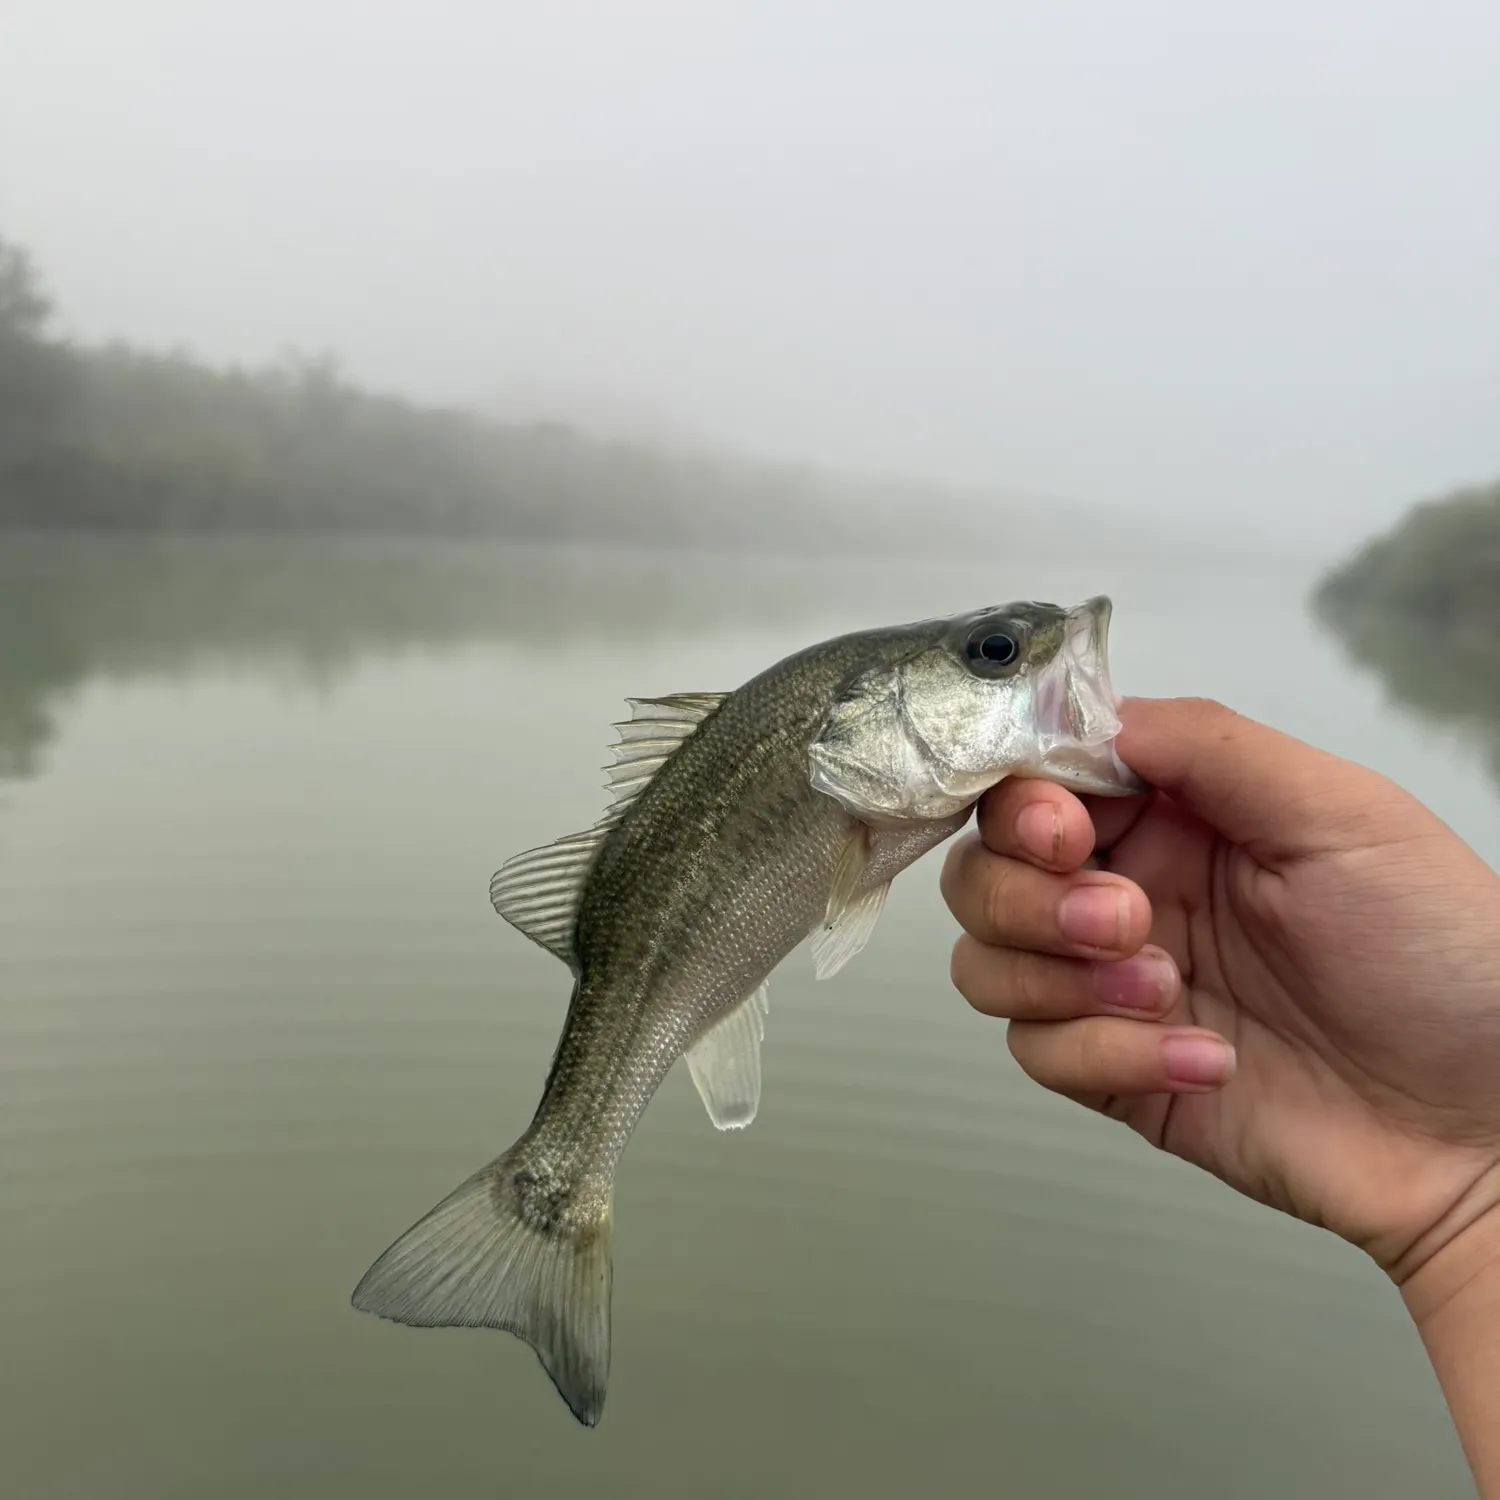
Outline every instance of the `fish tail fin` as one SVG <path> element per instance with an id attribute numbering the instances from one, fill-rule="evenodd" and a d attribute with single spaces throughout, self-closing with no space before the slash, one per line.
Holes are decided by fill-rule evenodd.
<path id="1" fill-rule="evenodd" d="M 586 1426 L 596 1426 L 604 1405 L 610 1358 L 610 1308 L 612 1273 L 611 1193 L 601 1194 L 602 1209 L 582 1223 L 572 1193 L 541 1164 L 526 1162 L 524 1140 L 467 1180 L 396 1241 L 368 1270 L 350 1298 L 355 1308 L 413 1326 L 488 1326 L 512 1332 L 528 1342 L 575 1417 Z"/>

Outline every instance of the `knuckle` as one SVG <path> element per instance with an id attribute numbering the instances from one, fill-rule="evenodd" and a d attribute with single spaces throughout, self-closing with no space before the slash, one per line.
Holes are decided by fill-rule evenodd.
<path id="1" fill-rule="evenodd" d="M 1188 699 L 1192 718 L 1191 739 L 1201 755 L 1204 746 L 1225 744 L 1237 738 L 1246 722 L 1240 713 L 1217 699 L 1206 697 Z"/>
<path id="2" fill-rule="evenodd" d="M 1251 725 L 1244 715 L 1216 698 L 1201 696 L 1189 696 L 1176 701 L 1186 722 L 1183 728 L 1184 737 L 1193 748 L 1195 757 L 1237 739 Z"/>
<path id="3" fill-rule="evenodd" d="M 1012 1020 L 1006 1030 L 1007 1047 L 1013 1058 L 1025 1073 L 1035 1081 L 1040 1081 L 1034 1067 L 1034 1048 L 1035 1024 L 1020 1020 Z"/>
<path id="4" fill-rule="evenodd" d="M 1088 1083 L 1104 1080 L 1109 1076 L 1114 1059 L 1113 1052 L 1099 1027 L 1081 1023 L 1072 1028 L 1071 1068 L 1078 1080 Z"/>
<path id="5" fill-rule="evenodd" d="M 959 994 L 973 1007 L 978 1009 L 981 990 L 977 971 L 978 945 L 966 933 L 955 942 L 950 957 L 950 981 Z"/>
<path id="6" fill-rule="evenodd" d="M 971 862 L 975 835 L 969 832 L 953 842 L 946 854 L 941 867 L 939 882 L 940 893 L 951 911 L 956 915 L 962 891 L 966 883 L 966 871 Z"/>
<path id="7" fill-rule="evenodd" d="M 1033 955 L 1016 955 L 1016 960 L 1012 967 L 1009 989 L 1014 999 L 1014 1008 L 1018 1013 L 1036 1016 L 1044 1015 L 1055 1008 L 1052 987 L 1048 982 L 1043 963 Z"/>
<path id="8" fill-rule="evenodd" d="M 986 793 L 983 806 L 992 818 L 1012 814 L 1018 804 L 1035 795 L 1038 789 L 1046 784 L 1016 773 L 1007 774 Z"/>
<path id="9" fill-rule="evenodd" d="M 1052 1022 L 1074 1013 L 1066 985 L 1061 983 L 1054 958 L 986 943 L 966 934 L 954 945 L 950 958 L 950 977 L 954 986 L 972 1007 L 982 1013 L 1018 1021 Z"/>
<path id="10" fill-rule="evenodd" d="M 1183 710 L 1197 720 L 1204 727 L 1219 725 L 1227 726 L 1238 720 L 1239 714 L 1220 700 L 1207 696 L 1190 695 L 1179 700 Z"/>
<path id="11" fill-rule="evenodd" d="M 1014 822 L 1014 813 L 1006 794 L 1009 784 L 1008 780 L 988 792 L 980 805 L 977 820 L 978 833 L 984 844 L 993 849 L 1009 842 L 1008 833 Z"/>
<path id="12" fill-rule="evenodd" d="M 950 954 L 949 974 L 950 982 L 960 993 L 966 994 L 965 984 L 966 972 L 965 938 L 961 937 L 953 944 Z"/>
<path id="13" fill-rule="evenodd" d="M 984 893 L 982 911 L 984 923 L 991 933 L 1000 934 L 1006 932 L 1014 913 L 1014 877 L 1013 868 L 1008 861 L 999 858 L 984 878 Z"/>

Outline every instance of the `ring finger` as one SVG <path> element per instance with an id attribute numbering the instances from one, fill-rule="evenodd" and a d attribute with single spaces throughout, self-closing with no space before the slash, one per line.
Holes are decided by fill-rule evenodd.
<path id="1" fill-rule="evenodd" d="M 1124 1015 L 1139 1019 L 1161 1019 L 1173 1012 L 1181 993 L 1181 980 L 1176 965 L 1162 949 L 1147 946 L 1129 958 L 1113 962 L 1092 962 L 987 945 L 964 933 L 954 945 L 950 969 L 952 983 L 976 1010 L 988 1015 L 1016 1020 L 1063 1020 L 1092 1015 Z"/>

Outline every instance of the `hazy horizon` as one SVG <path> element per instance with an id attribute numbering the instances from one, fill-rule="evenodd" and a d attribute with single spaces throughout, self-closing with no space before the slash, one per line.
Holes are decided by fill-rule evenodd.
<path id="1" fill-rule="evenodd" d="M 12 6 L 0 37 L 0 230 L 34 249 L 72 335 L 186 346 L 209 361 L 266 361 L 287 347 L 337 352 L 352 378 L 418 397 L 762 457 L 1074 501 L 1149 525 L 1177 519 L 1327 548 L 1384 526 L 1411 501 L 1500 472 L 1500 123 L 1491 102 L 1500 8 L 1397 0 L 1306 9 L 1278 0 L 1234 16 L 1167 5 L 665 5 L 354 5 L 334 0 L 209 9 L 181 0 L 57 0 Z"/>
<path id="2" fill-rule="evenodd" d="M 1447 1500 L 1469 1481 L 1449 1410 L 1388 1277 L 1334 1235 L 1261 1206 L 1025 1077 L 1005 1037 L 954 992 L 940 849 L 895 882 L 867 954 L 824 984 L 802 950 L 771 976 L 762 1104 L 751 1131 L 715 1131 L 684 1067 L 673 1066 L 620 1165 L 608 1413 L 583 1434 L 522 1339 L 490 1330 L 399 1330 L 350 1306 L 351 1291 L 391 1238 L 535 1119 L 577 975 L 495 913 L 490 883 L 510 857 L 598 825 L 630 700 L 733 691 L 816 641 L 1023 600 L 1111 598 L 1110 685 L 1131 697 L 1205 696 L 1397 783 L 1500 870 L 1500 6 L 1493 0 L 1194 6 L 1183 0 L 844 0 L 490 0 L 0 0 L 0 1297 L 3 1472 L 15 1495 L 387 1500 L 506 1491 L 564 1500 L 970 1493 L 1001 1485 L 1033 1499 L 1164 1492 L 1231 1500 Z M 758 776 L 769 808 L 789 783 L 767 755 L 815 711 L 750 691 L 774 721 L 682 829 L 734 834 L 728 802 Z M 744 841 L 732 853 L 751 902 L 725 926 L 747 932 L 771 888 Z M 818 829 L 770 818 L 751 841 L 786 861 Z M 1420 512 L 1371 546 L 1412 503 L 1476 483 L 1489 491 Z M 59 314 L 47 331 L 20 246 L 30 253 Z"/>

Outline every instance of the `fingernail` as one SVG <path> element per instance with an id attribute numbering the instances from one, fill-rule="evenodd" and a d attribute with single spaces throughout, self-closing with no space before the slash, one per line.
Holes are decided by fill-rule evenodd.
<path id="1" fill-rule="evenodd" d="M 1142 953 L 1121 961 L 1095 965 L 1092 974 L 1094 988 L 1102 1004 L 1116 1009 L 1157 1014 L 1166 1009 L 1173 992 L 1176 971 L 1170 960 L 1158 953 Z"/>
<path id="2" fill-rule="evenodd" d="M 1115 886 L 1099 885 L 1077 886 L 1066 894 L 1059 905 L 1058 920 L 1060 930 L 1065 938 L 1078 945 L 1108 950 L 1118 948 L 1128 915 L 1128 903 L 1125 891 Z"/>
<path id="3" fill-rule="evenodd" d="M 1234 1049 L 1221 1039 L 1200 1035 L 1173 1035 L 1162 1038 L 1161 1054 L 1166 1075 L 1174 1082 L 1204 1087 L 1222 1084 L 1232 1076 L 1235 1068 Z"/>
<path id="4" fill-rule="evenodd" d="M 1056 864 L 1062 844 L 1062 820 L 1055 805 L 1050 802 L 1031 803 L 1021 810 L 1016 819 L 1016 834 L 1019 846 L 1036 857 Z"/>

